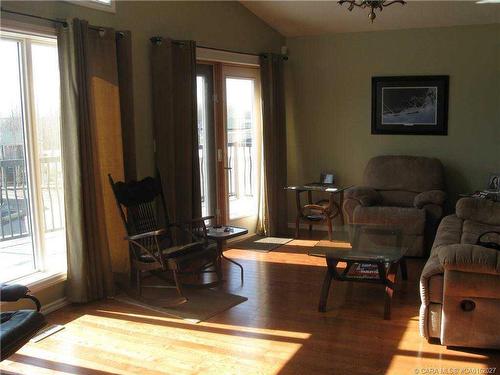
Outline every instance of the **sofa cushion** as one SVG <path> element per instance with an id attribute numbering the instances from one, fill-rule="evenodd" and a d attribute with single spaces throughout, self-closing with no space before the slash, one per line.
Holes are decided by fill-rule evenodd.
<path id="1" fill-rule="evenodd" d="M 489 225 L 500 226 L 500 202 L 495 202 L 491 200 L 468 198 L 461 198 L 456 205 L 456 215 L 463 220 L 469 220 L 478 222 Z"/>
<path id="2" fill-rule="evenodd" d="M 425 223 L 425 210 L 418 209 L 414 208 L 381 206 L 367 207 L 358 206 L 354 211 L 354 222 L 358 224 L 373 224 L 391 227 L 400 228 L 404 234 L 415 235 L 420 235 L 424 233 Z"/>
<path id="3" fill-rule="evenodd" d="M 401 190 L 414 192 L 418 193 L 431 190 L 444 190 L 444 176 L 442 164 L 438 159 L 412 156 L 385 155 L 372 158 L 368 163 L 364 173 L 364 185 L 372 187 L 378 190 Z"/>
<path id="4" fill-rule="evenodd" d="M 495 231 L 500 232 L 500 226 L 494 226 L 468 220 L 464 220 L 462 230 L 462 234 L 461 238 L 460 243 L 465 244 L 476 244 L 479 237 L 483 233 L 491 231 Z M 482 240 L 487 240 L 486 235 Z"/>

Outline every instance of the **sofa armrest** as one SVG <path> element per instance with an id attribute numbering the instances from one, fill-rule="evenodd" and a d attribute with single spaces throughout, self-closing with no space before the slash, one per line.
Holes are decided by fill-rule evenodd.
<path id="1" fill-rule="evenodd" d="M 370 206 L 375 205 L 383 200 L 380 195 L 376 190 L 369 187 L 356 186 L 350 188 L 345 191 L 344 196 L 343 210 L 344 216 L 348 224 L 352 224 L 353 220 L 354 210 L 359 206 Z"/>
<path id="2" fill-rule="evenodd" d="M 479 273 L 487 274 L 500 275 L 500 251 L 476 245 L 466 244 L 453 244 L 444 246 L 437 248 L 437 257 L 444 271 L 451 270 L 455 271 Z"/>
<path id="3" fill-rule="evenodd" d="M 446 192 L 439 190 L 432 190 L 430 191 L 426 191 L 418 194 L 414 199 L 414 207 L 419 208 L 424 208 L 424 206 L 434 204 L 432 205 L 437 205 L 442 206 L 446 198 Z"/>
<path id="4" fill-rule="evenodd" d="M 369 187 L 360 186 L 356 186 L 350 188 L 345 191 L 344 198 L 345 200 L 350 199 L 357 200 L 361 205 L 366 206 L 371 206 L 381 202 L 382 198 L 380 194 L 374 189 Z"/>
<path id="5" fill-rule="evenodd" d="M 500 275 L 500 251 L 495 250 L 476 245 L 466 244 L 450 244 L 439 246 L 434 248 L 422 271 L 420 279 L 420 289 L 423 304 L 427 305 L 429 302 L 429 281 L 433 276 L 443 274 L 447 271 L 457 271 L 484 274 Z"/>

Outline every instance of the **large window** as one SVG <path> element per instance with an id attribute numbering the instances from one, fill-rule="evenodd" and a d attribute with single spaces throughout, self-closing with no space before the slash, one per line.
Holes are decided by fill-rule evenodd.
<path id="1" fill-rule="evenodd" d="M 0 231 L 0 282 L 10 281 L 39 272 L 57 273 L 66 271 L 66 249 L 60 131 L 60 109 L 59 74 L 57 46 L 55 38 L 27 35 L 2 31 L 0 38 L 0 209 L 1 216 Z"/>
<path id="2" fill-rule="evenodd" d="M 116 0 L 65 0 L 67 1 L 77 5 L 88 7 L 95 9 L 101 10 L 114 13 L 116 10 L 115 3 L 116 5 Z"/>

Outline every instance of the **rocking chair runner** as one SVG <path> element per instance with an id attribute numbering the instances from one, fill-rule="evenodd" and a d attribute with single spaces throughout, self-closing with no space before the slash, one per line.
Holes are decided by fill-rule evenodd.
<path id="1" fill-rule="evenodd" d="M 222 278 L 215 243 L 210 242 L 207 236 L 205 221 L 213 217 L 204 217 L 181 223 L 170 223 L 159 177 L 147 177 L 141 181 L 121 182 L 114 182 L 110 174 L 108 175 L 116 200 L 120 215 L 125 226 L 130 247 L 132 269 L 136 271 L 137 288 L 140 296 L 142 292 L 141 283 L 142 273 L 148 271 L 172 271 L 173 277 L 178 294 L 186 300 L 178 274 L 191 273 L 216 272 L 219 282 Z M 160 204 L 165 215 L 163 228 L 157 217 L 157 210 L 156 203 Z M 213 266 L 213 271 L 207 270 Z M 191 269 L 188 273 L 185 269 Z M 192 271 L 193 267 L 197 270 Z"/>

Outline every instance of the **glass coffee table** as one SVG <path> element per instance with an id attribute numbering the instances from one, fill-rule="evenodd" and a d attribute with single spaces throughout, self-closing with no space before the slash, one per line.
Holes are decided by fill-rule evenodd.
<path id="1" fill-rule="evenodd" d="M 404 255 L 406 250 L 402 246 L 402 235 L 400 229 L 369 225 L 355 225 L 353 226 L 338 227 L 333 241 L 321 241 L 309 251 L 309 256 L 321 257 L 326 259 L 327 269 L 321 291 L 319 306 L 319 312 L 325 312 L 330 287 L 332 280 L 375 283 L 385 285 L 385 298 L 384 319 L 391 319 L 391 304 L 398 268 L 400 267 L 403 280 L 407 280 L 407 269 Z M 336 269 L 340 261 L 346 263 L 346 267 L 342 270 Z"/>

